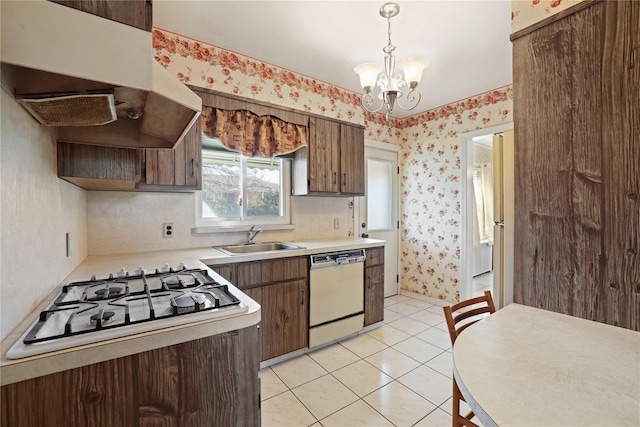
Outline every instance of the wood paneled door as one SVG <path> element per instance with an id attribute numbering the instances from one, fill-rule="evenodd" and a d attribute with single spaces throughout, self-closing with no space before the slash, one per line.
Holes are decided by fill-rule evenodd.
<path id="1" fill-rule="evenodd" d="M 515 132 L 515 227 L 514 300 L 519 303 L 640 331 L 640 100 L 638 89 L 640 85 L 640 1 L 584 1 L 560 14 L 513 35 L 514 110 Z"/>

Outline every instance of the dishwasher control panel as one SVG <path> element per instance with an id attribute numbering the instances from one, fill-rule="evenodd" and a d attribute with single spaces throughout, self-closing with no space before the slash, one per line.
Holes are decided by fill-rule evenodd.
<path id="1" fill-rule="evenodd" d="M 311 269 L 339 265 L 361 262 L 365 261 L 365 249 L 357 249 L 353 250 L 312 255 L 311 258 Z"/>

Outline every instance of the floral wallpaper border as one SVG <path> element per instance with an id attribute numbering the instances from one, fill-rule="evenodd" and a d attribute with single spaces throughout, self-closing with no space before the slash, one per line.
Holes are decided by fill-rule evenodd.
<path id="1" fill-rule="evenodd" d="M 512 32 L 516 32 L 570 7 L 585 0 L 512 0 Z"/>
<path id="2" fill-rule="evenodd" d="M 512 121 L 512 107 L 513 89 L 510 85 L 466 98 L 407 118 L 386 120 L 383 115 L 367 112 L 361 107 L 359 94 L 271 64 L 157 28 L 153 30 L 154 59 L 185 83 L 364 125 L 366 138 L 401 146 L 402 198 L 401 259 L 402 279 L 401 288 L 448 301 L 458 301 L 460 292 L 461 206 L 460 134 Z M 353 198 L 346 200 L 346 212 L 350 219 L 349 235 L 353 235 Z"/>
<path id="3" fill-rule="evenodd" d="M 360 94 L 334 86 L 322 81 L 252 58 L 155 27 L 152 34 L 156 61 L 179 78 L 184 83 L 293 108 L 363 125 L 363 119 Z"/>

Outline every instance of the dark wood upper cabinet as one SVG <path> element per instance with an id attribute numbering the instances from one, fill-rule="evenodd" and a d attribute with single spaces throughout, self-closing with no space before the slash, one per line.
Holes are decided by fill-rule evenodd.
<path id="1" fill-rule="evenodd" d="M 200 117 L 174 149 L 121 148 L 102 146 L 78 147 L 84 144 L 58 143 L 58 176 L 87 190 L 187 192 L 202 189 L 202 121 Z M 204 106 L 226 109 L 244 109 L 260 115 L 272 115 L 288 122 L 308 126 L 308 147 L 295 151 L 292 169 L 294 195 L 351 196 L 364 195 L 364 130 L 362 126 L 311 116 L 305 114 L 235 97 L 221 95 L 207 90 L 189 86 L 201 98 Z"/>
<path id="2" fill-rule="evenodd" d="M 174 149 L 154 149 L 142 150 L 141 156 L 142 162 L 141 168 L 142 172 L 141 182 L 137 189 L 148 191 L 191 191 L 201 189 L 202 180 L 201 155 L 201 120 L 200 117 Z"/>
<path id="3" fill-rule="evenodd" d="M 201 149 L 200 126 L 198 121 L 178 144 L 175 149 L 155 149 L 141 150 L 59 142 L 57 155 L 58 159 L 58 177 L 87 190 L 134 191 L 156 191 L 175 192 L 201 190 Z"/>
<path id="4" fill-rule="evenodd" d="M 365 188 L 364 141 L 364 130 L 362 127 L 345 124 L 341 124 L 341 142 L 340 149 L 341 181 L 340 193 L 347 195 L 353 195 L 360 196 L 365 194 Z"/>
<path id="5" fill-rule="evenodd" d="M 84 189 L 90 190 L 136 191 L 140 181 L 140 150 L 99 146 L 92 145 L 57 142 L 57 158 L 58 176 L 62 179 L 72 183 Z"/>
<path id="6" fill-rule="evenodd" d="M 299 150 L 294 154 L 293 177 L 293 195 L 350 196 L 364 195 L 364 127 L 319 118 L 311 117 L 309 124 L 309 136 L 308 147 Z"/>
<path id="7" fill-rule="evenodd" d="M 152 31 L 152 5 L 150 0 L 102 0 L 98 1 L 94 0 L 49 0 L 49 1 L 60 4 L 79 10 L 98 16 L 128 25 L 147 31 Z"/>

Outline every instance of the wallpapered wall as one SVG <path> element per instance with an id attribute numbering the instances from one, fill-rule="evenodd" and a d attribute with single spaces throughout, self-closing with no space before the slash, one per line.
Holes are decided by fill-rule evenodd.
<path id="1" fill-rule="evenodd" d="M 461 168 L 462 140 L 461 135 L 466 132 L 512 122 L 512 111 L 513 97 L 512 86 L 507 86 L 451 104 L 405 119 L 399 142 L 402 148 L 401 170 L 402 174 L 402 288 L 449 301 L 459 301 L 460 285 L 461 221 L 461 181 L 464 174 Z"/>
<path id="2" fill-rule="evenodd" d="M 459 299 L 460 241 L 461 229 L 460 192 L 461 184 L 460 155 L 461 133 L 512 122 L 512 88 L 509 86 L 474 96 L 409 118 L 386 121 L 383 115 L 366 113 L 359 104 L 361 95 L 270 64 L 156 28 L 153 33 L 156 60 L 185 83 L 254 99 L 364 125 L 366 138 L 401 146 L 402 198 L 402 288 L 437 298 L 453 301 Z"/>
<path id="3" fill-rule="evenodd" d="M 516 32 L 544 19 L 545 18 L 583 1 L 584 0 L 512 0 L 512 32 Z"/>

